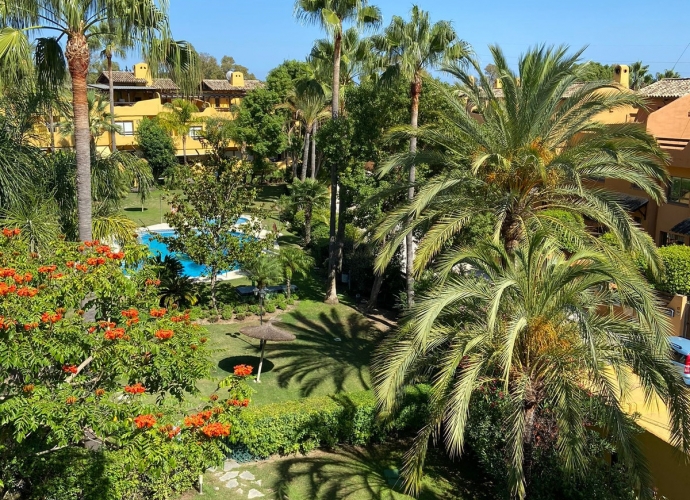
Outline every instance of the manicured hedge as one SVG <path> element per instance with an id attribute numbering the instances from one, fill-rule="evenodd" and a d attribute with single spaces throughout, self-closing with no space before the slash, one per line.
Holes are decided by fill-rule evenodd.
<path id="1" fill-rule="evenodd" d="M 230 446 L 243 445 L 253 456 L 266 457 L 275 454 L 305 453 L 320 446 L 331 447 L 340 443 L 363 445 L 382 438 L 387 434 L 421 427 L 428 412 L 428 387 L 418 386 L 408 391 L 400 410 L 394 420 L 387 422 L 377 419 L 376 402 L 372 392 L 366 391 L 337 396 L 314 397 L 249 408 L 242 412 L 231 433 Z"/>
<path id="2" fill-rule="evenodd" d="M 686 295 L 690 295 L 690 247 L 679 245 L 674 245 L 660 248 L 659 253 L 663 261 L 664 267 L 662 275 L 660 279 L 656 285 L 658 289 L 666 292 Z"/>

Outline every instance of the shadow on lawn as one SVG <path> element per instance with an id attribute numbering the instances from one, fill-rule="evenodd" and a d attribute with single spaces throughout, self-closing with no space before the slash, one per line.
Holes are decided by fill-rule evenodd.
<path id="1" fill-rule="evenodd" d="M 312 319 L 299 312 L 290 313 L 291 323 L 279 323 L 279 326 L 295 334 L 299 341 L 291 343 L 268 343 L 266 350 L 266 357 L 274 360 L 278 366 L 275 370 L 279 386 L 285 387 L 294 382 L 300 385 L 300 396 L 307 397 L 323 384 L 332 383 L 336 393 L 345 391 L 347 379 L 357 379 L 363 388 L 369 389 L 368 370 L 371 355 L 374 350 L 381 335 L 372 322 L 354 312 L 342 317 L 337 309 L 331 308 L 330 315 L 322 312 L 317 318 Z"/>
<path id="2" fill-rule="evenodd" d="M 259 356 L 243 355 L 245 356 L 235 356 L 221 359 L 218 363 L 218 367 L 222 370 L 228 373 L 233 373 L 235 366 L 242 364 L 253 366 L 253 375 L 257 374 L 260 359 Z M 265 358 L 262 367 L 262 374 L 270 372 L 274 369 L 274 363 Z"/>
<path id="3" fill-rule="evenodd" d="M 384 500 L 399 498 L 402 491 L 402 482 L 397 473 L 402 461 L 402 451 L 394 452 L 387 446 L 373 447 L 365 449 L 348 446 L 338 449 L 336 453 L 323 453 L 310 457 L 299 457 L 281 462 L 279 468 L 282 481 L 281 490 L 285 492 L 299 491 L 299 498 L 339 499 L 370 498 L 374 500 Z M 419 495 L 420 500 L 476 499 L 483 498 L 472 495 L 468 496 L 464 488 L 455 487 L 457 476 L 447 474 L 448 470 L 444 468 L 440 476 L 438 468 L 431 467 L 427 473 L 427 479 Z M 446 488 L 437 486 L 442 480 L 452 481 L 453 486 L 445 482 L 452 490 L 453 494 Z M 435 485 L 433 491 L 428 485 Z"/>

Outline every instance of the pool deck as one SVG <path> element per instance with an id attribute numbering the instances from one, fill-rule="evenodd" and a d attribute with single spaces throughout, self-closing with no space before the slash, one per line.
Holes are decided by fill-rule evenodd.
<path id="1" fill-rule="evenodd" d="M 218 275 L 218 281 L 227 281 L 242 278 L 248 276 L 248 274 L 241 270 L 236 270 L 223 273 Z M 142 233 L 172 230 L 173 228 L 166 223 L 162 223 L 149 226 L 137 228 L 137 233 L 141 234 Z M 204 283 L 211 281 L 206 277 L 197 277 L 193 280 Z M 264 239 L 270 232 L 266 230 L 262 230 L 259 234 L 259 238 Z M 243 218 L 249 218 L 249 215 L 242 215 Z M 275 244 L 275 249 L 278 249 L 278 243 Z"/>

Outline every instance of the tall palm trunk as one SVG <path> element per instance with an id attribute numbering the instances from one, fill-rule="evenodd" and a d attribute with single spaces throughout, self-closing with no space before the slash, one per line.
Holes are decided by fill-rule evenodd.
<path id="1" fill-rule="evenodd" d="M 306 127 L 304 148 L 303 155 L 303 162 L 301 171 L 300 176 L 300 180 L 303 182 L 306 178 L 308 162 L 309 151 L 310 139 L 311 135 L 310 134 L 310 128 Z"/>
<path id="2" fill-rule="evenodd" d="M 312 225 L 313 209 L 311 205 L 304 206 L 305 212 L 305 230 L 304 243 L 305 247 L 309 245 L 311 241 L 311 229 Z"/>
<path id="3" fill-rule="evenodd" d="M 406 279 L 407 301 L 408 308 L 414 306 L 414 279 L 413 275 L 414 257 L 414 236 L 411 231 L 406 237 L 405 241 L 406 249 Z M 419 99 L 422 89 L 422 83 L 420 75 L 415 75 L 415 79 L 411 86 L 411 125 L 415 130 L 418 126 Z M 413 201 L 415 194 L 416 168 L 414 164 L 409 167 L 409 178 L 408 201 Z M 413 136 L 410 140 L 410 151 L 413 155 L 417 150 L 417 138 Z"/>
<path id="4" fill-rule="evenodd" d="M 509 214 L 503 222 L 501 228 L 501 236 L 503 240 L 504 247 L 508 253 L 512 253 L 516 250 L 524 236 L 524 233 L 522 225 L 515 217 Z"/>
<path id="5" fill-rule="evenodd" d="M 337 267 L 338 265 L 336 237 L 336 219 L 338 188 L 338 172 L 336 163 L 332 158 L 331 165 L 331 185 L 329 247 L 329 266 L 325 302 L 331 304 L 338 304 L 337 289 Z M 334 44 L 333 74 L 332 93 L 332 118 L 337 120 L 339 112 L 339 97 L 342 35 L 342 22 L 340 28 L 336 33 Z"/>
<path id="6" fill-rule="evenodd" d="M 92 240 L 92 226 L 91 161 L 88 100 L 87 99 L 87 77 L 90 60 L 90 53 L 86 37 L 82 34 L 76 33 L 69 37 L 66 46 L 65 55 L 67 60 L 72 83 L 74 127 L 77 173 L 78 230 L 80 240 L 85 241 Z"/>
<path id="7" fill-rule="evenodd" d="M 114 152 L 117 150 L 116 139 L 116 132 L 114 129 L 115 125 L 114 102 L 114 90 L 112 70 L 112 53 L 108 52 L 106 56 L 107 58 L 107 64 L 109 84 L 109 96 L 110 118 L 111 125 L 112 129 L 110 133 L 111 139 L 111 151 Z"/>
<path id="8" fill-rule="evenodd" d="M 337 242 L 337 268 L 338 272 L 342 272 L 342 268 L 344 252 L 344 244 L 345 234 L 346 218 L 345 214 L 349 204 L 349 196 L 346 188 L 340 185 L 339 194 L 339 208 L 338 219 Z"/>
<path id="9" fill-rule="evenodd" d="M 316 179 L 316 136 L 318 128 L 318 123 L 319 122 L 315 121 L 312 127 L 311 151 L 311 179 Z"/>
<path id="10" fill-rule="evenodd" d="M 50 105 L 48 110 L 49 116 L 50 138 L 50 148 L 51 152 L 55 152 L 55 126 L 54 122 L 53 109 L 52 105 Z"/>
<path id="11" fill-rule="evenodd" d="M 183 161 L 184 165 L 187 165 L 187 160 L 186 143 L 187 135 L 183 133 L 182 137 L 183 157 Z"/>

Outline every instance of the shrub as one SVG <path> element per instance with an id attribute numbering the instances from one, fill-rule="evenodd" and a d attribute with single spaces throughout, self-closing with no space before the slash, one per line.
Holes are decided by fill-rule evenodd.
<path id="1" fill-rule="evenodd" d="M 264 308 L 267 313 L 273 313 L 276 311 L 276 307 L 273 303 L 269 303 Z"/>
<path id="2" fill-rule="evenodd" d="M 248 452 L 259 457 L 266 457 L 275 454 L 305 453 L 319 446 L 331 447 L 339 443 L 362 445 L 382 438 L 388 433 L 420 428 L 428 415 L 428 388 L 423 385 L 408 390 L 400 410 L 394 419 L 387 422 L 376 418 L 376 401 L 372 392 L 365 391 L 335 396 L 314 397 L 249 408 L 241 413 L 230 437 L 231 445 L 246 447 Z"/>
<path id="3" fill-rule="evenodd" d="M 294 302 L 299 300 L 299 296 L 295 293 L 293 293 L 292 295 L 291 293 L 291 297 L 293 301 Z"/>
<path id="4" fill-rule="evenodd" d="M 295 300 L 294 296 L 289 297 L 291 298 L 286 299 L 286 304 L 289 305 L 294 305 L 295 301 Z"/>
<path id="5" fill-rule="evenodd" d="M 247 310 L 248 309 L 246 305 L 241 304 L 236 306 L 235 305 L 234 310 L 235 314 L 246 314 Z"/>
<path id="6" fill-rule="evenodd" d="M 233 307 L 229 305 L 225 305 L 222 309 L 221 314 L 222 319 L 227 320 L 231 320 L 233 317 Z"/>
<path id="7" fill-rule="evenodd" d="M 278 309 L 285 310 L 287 307 L 287 301 L 283 296 L 276 301 L 276 305 Z"/>
<path id="8" fill-rule="evenodd" d="M 658 289 L 666 292 L 686 295 L 690 295 L 690 247 L 678 245 L 659 248 L 659 252 L 664 264 L 664 269 L 660 278 L 656 284 Z"/>
<path id="9" fill-rule="evenodd" d="M 136 135 L 138 146 L 141 151 L 143 156 L 148 162 L 156 179 L 160 177 L 166 170 L 175 166 L 178 164 L 174 151 L 174 147 L 173 140 L 161 126 L 156 119 L 143 118 L 138 127 Z"/>
<path id="10" fill-rule="evenodd" d="M 199 306 L 195 306 L 189 309 L 190 320 L 194 321 L 200 319 L 202 316 L 202 308 Z"/>
<path id="11" fill-rule="evenodd" d="M 236 319 L 239 321 L 243 321 L 245 318 L 245 314 L 243 313 L 238 313 L 240 314 L 236 314 Z"/>
<path id="12" fill-rule="evenodd" d="M 249 314 L 250 313 L 255 315 L 259 315 L 260 313 L 260 306 L 256 304 L 253 304 L 248 307 Z"/>

